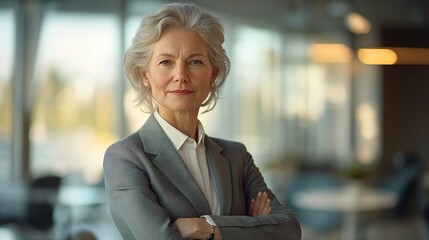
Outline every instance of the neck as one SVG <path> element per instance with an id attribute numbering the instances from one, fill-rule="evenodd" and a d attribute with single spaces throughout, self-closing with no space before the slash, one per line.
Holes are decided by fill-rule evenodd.
<path id="1" fill-rule="evenodd" d="M 197 117 L 198 115 L 198 111 L 194 112 L 179 112 L 163 111 L 159 109 L 158 108 L 158 113 L 170 124 L 177 129 L 189 137 L 192 138 L 197 141 L 198 140 L 197 131 L 198 121 Z"/>

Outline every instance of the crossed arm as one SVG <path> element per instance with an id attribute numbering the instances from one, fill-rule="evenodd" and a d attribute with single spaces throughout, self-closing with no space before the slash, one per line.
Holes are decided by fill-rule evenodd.
<path id="1" fill-rule="evenodd" d="M 211 229 L 209 224 L 207 223 L 205 219 L 199 218 L 178 218 L 175 222 L 180 232 L 181 236 L 185 239 L 205 239 L 211 233 Z M 265 192 L 259 192 L 257 196 L 251 200 L 250 207 L 249 206 L 248 216 L 256 217 L 263 214 L 269 214 L 271 211 L 271 201 L 268 197 L 268 194 Z M 220 240 L 220 234 L 218 228 L 215 228 L 215 240 Z"/>
<path id="2" fill-rule="evenodd" d="M 159 173 L 150 160 L 138 150 L 134 150 L 127 145 L 119 143 L 108 149 L 104 162 L 104 170 L 106 185 L 106 192 L 110 210 L 114 221 L 124 239 L 130 240 L 141 239 L 205 239 L 210 233 L 211 229 L 205 220 L 199 218 L 200 212 L 193 212 L 194 208 L 182 195 L 178 194 L 176 199 L 171 197 L 177 189 Z M 233 193 L 243 193 L 248 206 L 243 209 L 238 194 L 235 199 L 238 209 L 234 208 L 230 215 L 209 215 L 216 224 L 215 239 L 237 239 L 237 235 L 242 239 L 300 239 L 300 226 L 295 216 L 291 210 L 279 203 L 277 199 L 266 186 L 260 173 L 250 156 L 243 147 L 244 157 L 237 159 L 243 159 L 242 164 L 237 161 L 231 164 L 231 172 L 238 173 L 243 173 L 243 178 L 232 178 Z M 182 204 L 180 208 L 175 207 L 178 201 Z M 176 216 L 189 216 L 189 218 L 181 218 Z M 171 219 L 176 219 L 172 223 Z"/>

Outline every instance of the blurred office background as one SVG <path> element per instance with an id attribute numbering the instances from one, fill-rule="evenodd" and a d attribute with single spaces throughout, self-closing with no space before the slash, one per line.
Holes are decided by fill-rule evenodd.
<path id="1" fill-rule="evenodd" d="M 425 0 L 236 0 L 195 0 L 190 2 L 198 4 L 222 19 L 226 37 L 225 47 L 231 59 L 232 69 L 218 105 L 213 111 L 200 116 L 208 135 L 245 142 L 269 185 L 281 200 L 295 210 L 303 226 L 303 239 L 427 239 L 429 193 L 429 107 L 429 2 Z M 122 72 L 122 54 L 129 44 L 142 17 L 168 1 L 140 0 L 0 0 L 0 239 L 121 239 L 110 218 L 103 193 L 102 159 L 105 149 L 116 140 L 137 130 L 148 116 L 135 107 L 132 101 L 134 94 Z M 311 191 L 325 189 L 339 201 L 337 208 L 325 203 L 318 204 L 319 196 L 307 198 Z M 376 204 L 356 207 L 366 192 L 372 192 Z"/>

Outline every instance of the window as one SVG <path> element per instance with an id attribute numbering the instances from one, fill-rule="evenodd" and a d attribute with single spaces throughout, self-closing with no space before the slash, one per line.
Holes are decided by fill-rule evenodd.
<path id="1" fill-rule="evenodd" d="M 272 31 L 244 26 L 237 26 L 235 33 L 235 40 L 232 44 L 230 51 L 232 66 L 231 74 L 229 80 L 229 105 L 233 107 L 234 129 L 234 138 L 245 139 L 247 145 L 253 154 L 264 154 L 271 150 L 277 149 L 277 141 L 280 136 L 276 132 L 279 126 L 279 115 L 278 102 L 281 96 L 278 91 L 278 87 L 280 83 L 280 66 L 281 36 L 277 33 Z"/>
<path id="2" fill-rule="evenodd" d="M 121 77 L 120 47 L 118 23 L 116 16 L 112 14 L 99 14 L 67 13 L 51 11 L 46 14 L 41 31 L 36 71 L 36 88 L 30 136 L 31 142 L 31 174 L 35 176 L 49 172 L 53 172 L 59 175 L 69 174 L 75 172 L 83 172 L 84 179 L 89 182 L 96 182 L 101 180 L 102 162 L 105 149 L 118 137 L 115 135 L 118 118 L 115 97 L 116 85 Z"/>
<path id="3" fill-rule="evenodd" d="M 1 24 L 0 33 L 1 38 L 0 43 L 0 114 L 0 183 L 7 184 L 11 179 L 12 175 L 12 81 L 11 81 L 13 61 L 14 39 L 15 34 L 14 25 L 14 15 L 12 9 L 0 9 L 0 20 Z"/>
<path id="4" fill-rule="evenodd" d="M 317 39 L 295 33 L 282 35 L 278 32 L 236 24 L 226 33 L 227 41 L 229 54 L 233 66 L 224 91 L 217 108 L 210 119 L 219 119 L 212 124 L 215 135 L 244 142 L 252 154 L 256 155 L 255 160 L 262 161 L 261 166 L 280 159 L 291 158 L 297 160 L 305 160 L 312 165 L 323 164 L 334 166 L 341 162 L 348 164 L 352 157 L 352 147 L 350 143 L 350 113 L 351 109 L 350 96 L 350 65 L 346 63 L 320 63 L 311 61 L 307 55 L 307 50 L 312 43 L 317 43 Z"/>

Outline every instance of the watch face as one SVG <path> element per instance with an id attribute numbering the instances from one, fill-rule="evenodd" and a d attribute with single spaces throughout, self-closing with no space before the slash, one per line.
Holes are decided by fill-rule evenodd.
<path id="1" fill-rule="evenodd" d="M 207 240 L 214 240 L 215 239 L 214 234 L 214 226 L 210 224 L 211 229 L 211 233 L 210 234 L 207 238 Z"/>

